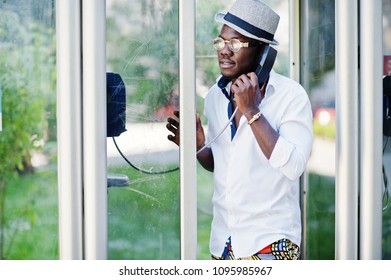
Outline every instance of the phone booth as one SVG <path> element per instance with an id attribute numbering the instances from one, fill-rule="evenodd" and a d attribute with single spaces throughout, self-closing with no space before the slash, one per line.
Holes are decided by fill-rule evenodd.
<path id="1" fill-rule="evenodd" d="M 60 205 L 60 257 L 66 259 L 180 259 L 196 259 L 196 247 L 195 136 L 195 108 L 194 103 L 195 79 L 194 48 L 194 27 L 191 23 L 194 18 L 194 3 L 183 5 L 181 1 L 145 2 L 141 1 L 130 5 L 121 1 L 82 1 L 82 7 L 80 1 L 58 1 L 58 30 L 59 34 L 58 73 L 60 73 L 58 85 L 59 98 L 62 104 L 59 113 L 62 151 L 58 156 L 64 171 L 60 170 L 59 190 L 62 201 Z M 164 121 L 175 108 L 188 113 L 180 115 L 181 123 L 189 130 L 181 135 L 181 147 L 170 148 Z M 167 32 L 173 38 L 170 43 L 160 40 L 160 32 Z M 63 122 L 77 107 L 81 109 L 74 117 Z M 82 42 L 78 41 L 82 30 Z M 69 142 L 76 146 L 69 148 Z M 65 87 L 69 84 L 75 88 Z M 75 161 L 82 165 L 76 166 Z M 120 12 L 129 9 L 127 13 Z"/>
<path id="2" fill-rule="evenodd" d="M 0 259 L 66 259 L 87 260 L 102 259 L 149 260 L 210 259 L 209 240 L 212 207 L 213 177 L 196 162 L 195 127 L 196 112 L 200 114 L 203 122 L 203 99 L 219 73 L 215 51 L 210 43 L 219 25 L 214 25 L 213 14 L 228 8 L 233 1 L 142 0 L 136 1 L 108 0 L 85 1 L 77 0 L 13 0 L 0 3 Z M 383 76 L 391 76 L 391 3 L 387 0 L 334 1 L 320 0 L 263 0 L 279 13 L 281 18 L 276 37 L 280 43 L 274 69 L 300 83 L 308 93 L 312 106 L 315 139 L 309 164 L 301 179 L 300 197 L 303 223 L 301 251 L 303 259 L 391 259 L 391 240 L 388 178 L 391 178 L 390 136 L 381 129 L 389 119 L 389 80 Z M 167 139 L 166 119 L 179 109 L 181 146 L 177 146 Z"/>

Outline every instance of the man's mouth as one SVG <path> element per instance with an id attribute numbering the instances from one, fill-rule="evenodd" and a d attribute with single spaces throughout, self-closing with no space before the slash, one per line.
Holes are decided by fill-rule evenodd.
<path id="1" fill-rule="evenodd" d="M 234 67 L 235 63 L 230 60 L 222 59 L 220 60 L 219 61 L 220 68 L 225 69 Z"/>

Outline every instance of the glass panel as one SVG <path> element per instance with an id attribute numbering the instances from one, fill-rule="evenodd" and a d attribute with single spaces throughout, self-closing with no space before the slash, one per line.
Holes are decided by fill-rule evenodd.
<path id="1" fill-rule="evenodd" d="M 388 142 L 389 141 L 388 137 L 383 137 L 384 141 L 384 154 L 383 158 L 384 168 L 384 181 L 383 206 L 384 209 L 382 218 L 383 222 L 382 258 L 383 259 L 391 259 L 391 201 L 389 201 L 389 196 L 391 195 L 389 183 L 387 178 L 391 178 L 391 148 Z M 383 0 L 383 45 L 384 67 L 384 75 L 391 76 L 391 2 L 388 0 Z M 388 95 L 391 95 L 391 92 L 388 92 Z"/>
<path id="2" fill-rule="evenodd" d="M 311 156 L 308 166 L 308 189 L 306 193 L 306 255 L 306 259 L 334 259 L 335 227 L 335 133 L 336 124 L 335 113 L 335 14 L 334 1 L 320 0 L 306 0 L 301 3 L 302 21 L 302 84 L 309 95 L 312 105 L 314 117 L 313 125 L 314 133 L 314 142 Z"/>
<path id="3" fill-rule="evenodd" d="M 196 94 L 197 112 L 200 114 L 202 123 L 205 125 L 207 121 L 203 114 L 204 99 L 209 89 L 215 82 L 220 73 L 215 49 L 212 47 L 211 42 L 220 32 L 221 24 L 214 22 L 214 15 L 218 12 L 226 12 L 234 1 L 217 0 L 213 1 L 205 0 L 198 0 L 196 4 L 196 56 L 197 77 Z M 210 227 L 212 219 L 212 207 L 211 200 L 213 192 L 213 174 L 207 171 L 199 164 L 197 169 L 198 213 L 198 219 L 197 223 L 198 229 L 198 253 L 197 258 L 203 260 L 210 260 L 209 245 Z M 273 70 L 289 77 L 289 36 L 285 36 L 289 33 L 289 1 L 279 0 L 269 0 L 264 2 L 276 11 L 280 16 L 280 22 L 275 37 L 280 43 L 276 48 L 278 52 L 277 58 Z M 204 126 L 205 130 L 208 127 Z"/>
<path id="4" fill-rule="evenodd" d="M 179 103 L 178 86 L 179 79 L 178 64 L 178 0 L 143 0 L 135 1 L 107 0 L 106 4 L 107 14 L 106 18 L 107 28 L 107 71 L 119 74 L 123 81 L 126 94 L 125 114 L 117 116 L 125 122 L 127 130 L 117 137 L 108 137 L 108 173 L 123 175 L 126 186 L 116 187 L 122 183 L 118 182 L 108 190 L 109 239 L 109 259 L 180 259 L 179 190 L 179 174 L 178 170 L 179 148 L 167 139 L 168 132 L 165 126 L 167 117 L 173 115 L 173 110 L 178 110 Z M 115 103 L 115 97 L 110 94 L 110 98 Z"/>
<path id="5" fill-rule="evenodd" d="M 56 71 L 55 64 L 56 60 L 55 29 L 55 0 L 34 1 L 30 0 L 19 0 L 7 1 L 0 1 L 0 190 L 0 259 L 58 259 L 58 233 L 56 139 Z"/>

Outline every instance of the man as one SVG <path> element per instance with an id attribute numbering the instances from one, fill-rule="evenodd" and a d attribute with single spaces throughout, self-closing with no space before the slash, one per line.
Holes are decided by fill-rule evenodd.
<path id="1" fill-rule="evenodd" d="M 219 36 L 212 42 L 217 51 L 221 75 L 210 89 L 205 100 L 205 114 L 208 119 L 208 132 L 206 140 L 199 116 L 197 117 L 197 159 L 203 167 L 214 173 L 213 216 L 210 241 L 210 248 L 213 259 L 298 259 L 300 254 L 299 246 L 301 242 L 301 218 L 298 198 L 299 186 L 299 179 L 306 167 L 312 145 L 312 114 L 309 99 L 304 89 L 297 83 L 272 71 L 265 82 L 259 86 L 257 75 L 253 72 L 257 66 L 260 52 L 264 50 L 266 45 L 277 45 L 274 35 L 280 18 L 276 13 L 259 0 L 237 0 L 232 6 L 227 14 L 217 13 L 215 20 L 223 24 Z M 167 138 L 179 145 L 179 122 L 174 118 L 168 118 L 167 128 L 174 134 Z M 210 144 L 204 145 L 217 136 L 226 125 L 229 118 L 237 108 L 237 111 L 231 123 L 231 129 L 227 129 Z M 174 114 L 179 118 L 179 111 Z"/>

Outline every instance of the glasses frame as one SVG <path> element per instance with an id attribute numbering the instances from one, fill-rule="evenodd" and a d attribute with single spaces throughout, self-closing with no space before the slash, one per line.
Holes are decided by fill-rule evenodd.
<path id="1" fill-rule="evenodd" d="M 218 51 L 223 50 L 227 44 L 229 49 L 229 50 L 236 53 L 237 52 L 239 52 L 241 48 L 245 47 L 245 48 L 249 47 L 253 47 L 263 44 L 260 42 L 243 42 L 236 38 L 233 38 L 229 40 L 225 40 L 222 38 L 218 36 L 212 40 L 212 44 L 214 48 Z M 224 42 L 224 46 L 220 48 L 216 47 L 216 46 L 215 42 L 218 40 Z M 233 42 L 239 43 L 239 47 L 238 49 L 232 48 L 233 44 L 232 42 Z"/>

